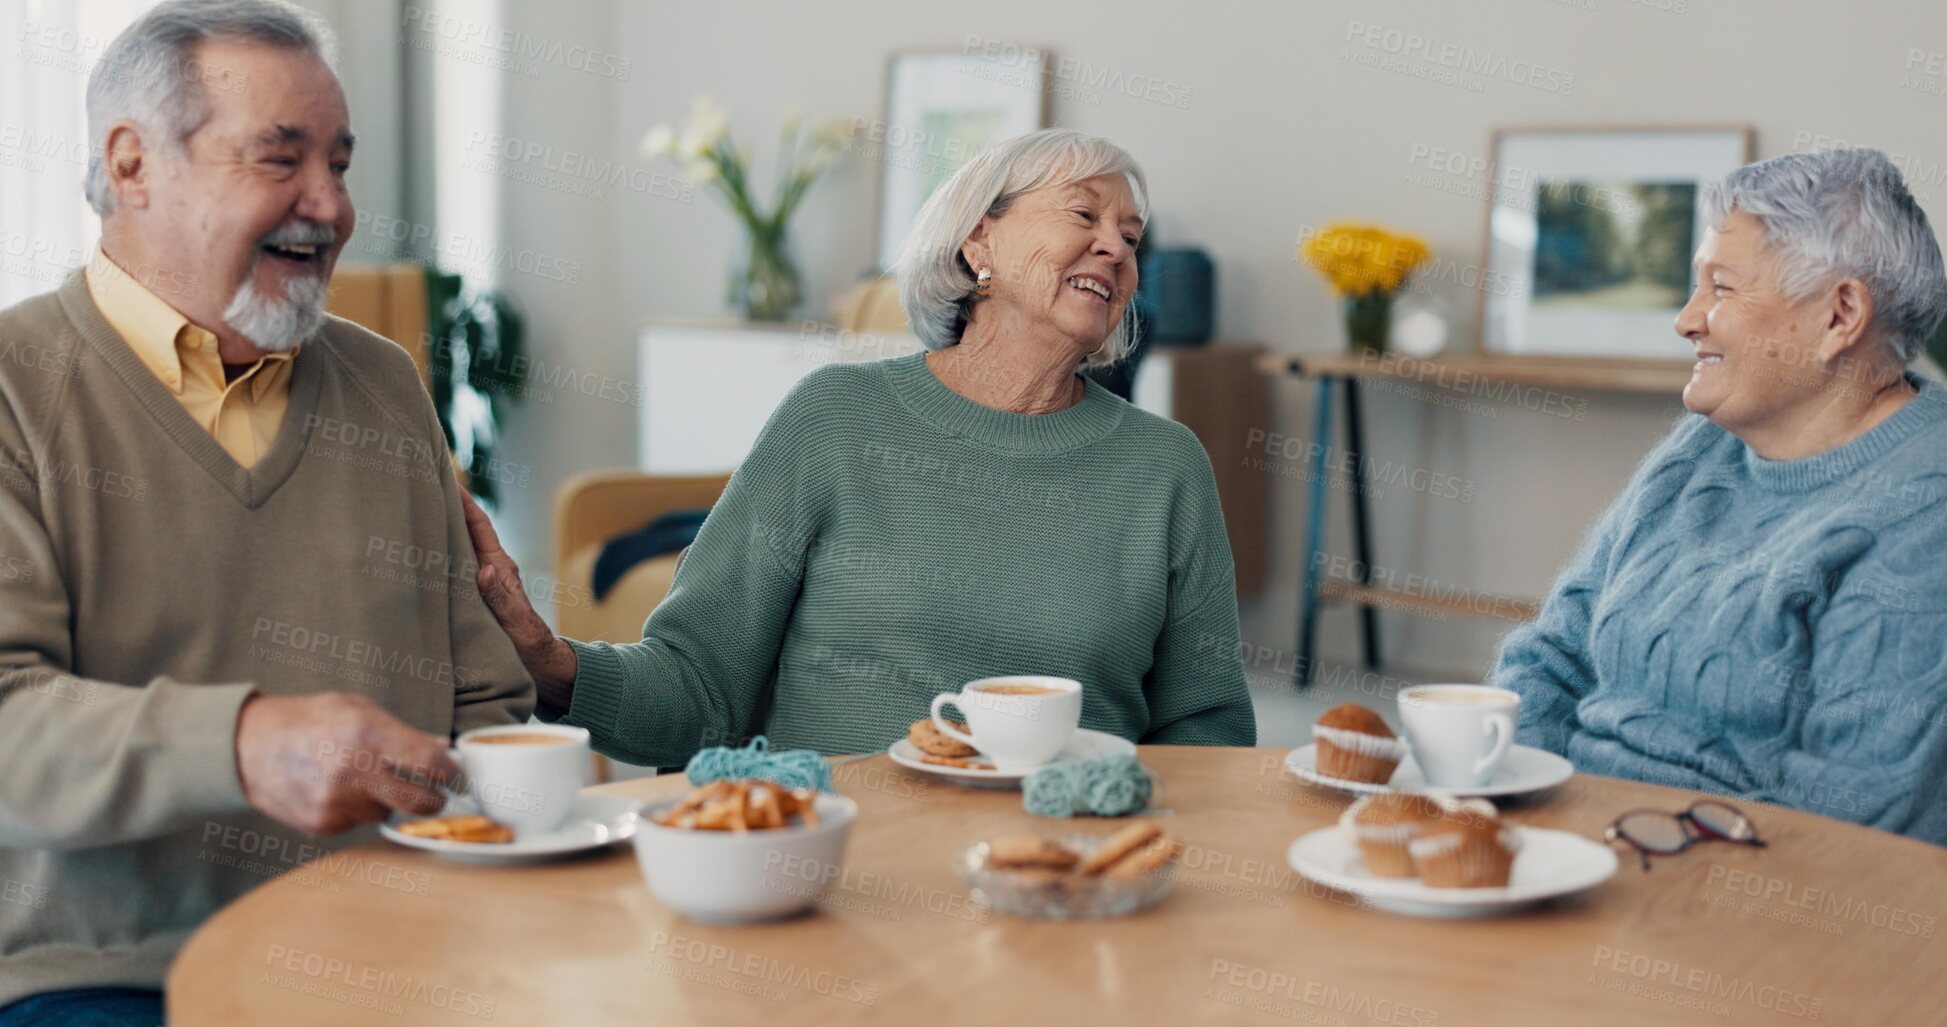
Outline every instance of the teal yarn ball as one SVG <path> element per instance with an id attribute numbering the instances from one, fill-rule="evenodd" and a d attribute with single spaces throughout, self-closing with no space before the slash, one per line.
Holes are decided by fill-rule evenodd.
<path id="1" fill-rule="evenodd" d="M 1133 756 L 1119 755 L 1059 764 L 1036 771 L 1025 780 L 1023 786 L 1023 807 L 1031 815 L 1046 817 L 1069 817 L 1079 815 L 1122 816 L 1147 807 L 1153 795 L 1153 781 L 1147 769 Z"/>
<path id="2" fill-rule="evenodd" d="M 829 765 L 816 751 L 805 749 L 771 753 L 767 737 L 759 734 L 744 748 L 717 747 L 701 750 L 686 764 L 686 774 L 693 785 L 699 786 L 718 780 L 758 779 L 771 781 L 789 789 L 810 789 L 822 792 L 831 790 L 832 780 Z"/>

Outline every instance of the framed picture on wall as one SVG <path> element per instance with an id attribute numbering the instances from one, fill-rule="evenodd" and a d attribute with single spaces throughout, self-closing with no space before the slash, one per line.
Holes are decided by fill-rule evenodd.
<path id="1" fill-rule="evenodd" d="M 1511 355 L 1690 360 L 1693 348 L 1672 330 L 1674 318 L 1693 290 L 1692 258 L 1705 228 L 1700 207 L 1704 186 L 1753 158 L 1754 134 L 1749 126 L 1656 128 L 1526 128 L 1498 130 L 1492 139 L 1492 183 L 1488 203 L 1484 283 L 1497 283 L 1482 289 L 1480 336 L 1483 351 Z"/>
<path id="2" fill-rule="evenodd" d="M 884 122 L 855 142 L 879 162 L 880 176 L 876 255 L 880 269 L 890 269 L 921 205 L 956 169 L 994 142 L 1046 127 L 1048 116 L 1047 69 L 1052 59 L 1048 50 L 1007 45 L 964 50 L 895 51 L 888 63 Z"/>

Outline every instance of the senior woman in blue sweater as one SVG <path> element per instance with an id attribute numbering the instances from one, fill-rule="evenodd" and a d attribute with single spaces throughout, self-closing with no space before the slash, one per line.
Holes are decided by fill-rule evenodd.
<path id="1" fill-rule="evenodd" d="M 1778 803 L 1947 845 L 1947 464 L 1947 401 L 1940 386 L 1906 372 L 1947 306 L 1941 251 L 1923 214 L 1885 154 L 1857 148 L 1786 156 L 1737 169 L 1706 193 L 1706 232 L 1696 256 L 1697 285 L 1675 326 L 1695 346 L 1697 363 L 1682 398 L 1688 414 L 1648 457 L 1558 580 L 1538 619 L 1504 639 L 1494 679 L 1523 695 L 1520 741 L 1566 755 L 1581 770 Z"/>

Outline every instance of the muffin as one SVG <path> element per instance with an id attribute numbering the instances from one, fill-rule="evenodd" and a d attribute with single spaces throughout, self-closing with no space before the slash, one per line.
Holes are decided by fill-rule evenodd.
<path id="1" fill-rule="evenodd" d="M 1423 825 L 1407 844 L 1412 860 L 1424 885 L 1437 888 L 1507 887 L 1519 842 L 1519 836 L 1494 815 L 1475 808 L 1462 808 L 1447 813 Z"/>
<path id="2" fill-rule="evenodd" d="M 1408 878 L 1417 875 L 1407 845 L 1424 824 L 1440 818 L 1446 812 L 1442 805 L 1427 796 L 1401 793 L 1384 793 L 1362 798 L 1347 808 L 1340 818 L 1340 826 L 1354 841 L 1362 853 L 1368 871 L 1375 877 Z"/>
<path id="3" fill-rule="evenodd" d="M 1376 784 L 1386 784 L 1407 752 L 1406 742 L 1397 738 L 1378 714 L 1358 704 L 1346 702 L 1326 712 L 1314 725 L 1313 731 L 1316 742 L 1316 770 L 1320 775 L 1346 780 Z"/>

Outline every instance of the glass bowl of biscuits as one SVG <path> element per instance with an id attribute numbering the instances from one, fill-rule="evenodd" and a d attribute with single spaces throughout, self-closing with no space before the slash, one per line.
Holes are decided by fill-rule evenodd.
<path id="1" fill-rule="evenodd" d="M 1074 833 L 1051 837 L 1024 835 L 995 837 L 976 843 L 961 853 L 955 866 L 975 901 L 1012 916 L 1062 920 L 1126 916 L 1149 908 L 1167 896 L 1172 878 L 1170 870 L 1182 845 L 1151 821 L 1135 821 L 1108 835 Z"/>

